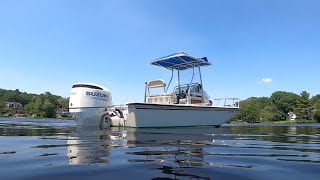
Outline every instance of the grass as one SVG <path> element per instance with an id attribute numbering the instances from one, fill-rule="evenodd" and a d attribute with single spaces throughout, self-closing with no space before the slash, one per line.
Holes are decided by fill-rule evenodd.
<path id="1" fill-rule="evenodd" d="M 275 121 L 265 121 L 259 122 L 262 124 L 292 124 L 307 123 L 319 123 L 315 120 L 307 120 L 299 119 L 297 120 L 291 120 Z M 233 121 L 229 123 L 232 124 L 251 124 L 243 121 L 239 122 L 241 121 Z M 254 123 L 257 124 L 259 123 Z"/>
<path id="2" fill-rule="evenodd" d="M 317 123 L 317 121 L 315 120 L 302 120 L 298 119 L 300 120 L 292 120 L 278 121 L 272 122 L 275 124 L 289 124 L 304 123 Z"/>

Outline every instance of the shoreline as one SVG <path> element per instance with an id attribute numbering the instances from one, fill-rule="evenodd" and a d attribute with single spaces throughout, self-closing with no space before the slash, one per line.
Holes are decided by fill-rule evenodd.
<path id="1" fill-rule="evenodd" d="M 227 124 L 234 124 L 239 125 L 244 124 L 242 125 L 263 124 L 311 124 L 318 123 L 317 121 L 313 120 L 285 120 L 283 121 L 268 121 L 256 123 L 251 123 L 235 121 L 228 123 L 224 123 Z M 27 117 L 16 117 L 12 116 L 8 117 L 4 116 L 0 116 L 0 118 L 5 118 L 26 119 L 24 118 L 32 119 L 36 119 L 40 120 L 44 119 L 61 120 L 76 120 L 73 118 L 45 118 Z"/>
<path id="2" fill-rule="evenodd" d="M 25 118 L 30 119 L 40 119 L 38 120 L 46 119 L 61 120 L 76 120 L 73 118 L 59 118 L 61 117 L 57 118 L 59 117 L 55 118 L 45 118 L 31 117 L 22 117 L 8 116 L 0 116 L 0 118 L 8 118 L 23 119 L 27 119 Z"/>
<path id="3" fill-rule="evenodd" d="M 315 120 L 285 120 L 281 121 L 267 121 L 255 123 L 240 122 L 236 121 L 231 122 L 228 124 L 308 124 L 319 123 Z"/>

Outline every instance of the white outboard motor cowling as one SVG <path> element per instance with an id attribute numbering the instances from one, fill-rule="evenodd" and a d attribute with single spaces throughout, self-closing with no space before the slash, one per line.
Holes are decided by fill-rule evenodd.
<path id="1" fill-rule="evenodd" d="M 69 111 L 76 119 L 77 124 L 83 126 L 99 126 L 101 122 L 101 118 L 107 114 L 107 110 L 113 106 L 111 94 L 108 89 L 102 86 L 96 84 L 90 83 L 77 83 L 72 86 L 69 103 Z"/>

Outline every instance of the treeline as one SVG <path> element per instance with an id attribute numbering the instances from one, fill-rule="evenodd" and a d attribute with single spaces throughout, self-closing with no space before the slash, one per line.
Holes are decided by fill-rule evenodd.
<path id="1" fill-rule="evenodd" d="M 298 120 L 310 121 L 315 120 L 320 123 L 320 94 L 310 97 L 310 93 L 304 91 L 299 94 L 296 94 L 291 92 L 277 91 L 272 94 L 271 97 L 252 97 L 240 102 L 240 109 L 238 113 L 234 119 L 236 121 L 242 121 L 250 123 L 272 121 L 282 121 L 288 119 L 288 113 L 293 112 L 296 116 L 297 121 Z"/>
<path id="2" fill-rule="evenodd" d="M 6 107 L 6 102 L 17 102 L 22 104 L 27 116 L 33 117 L 44 118 L 55 118 L 57 113 L 57 109 L 61 108 L 62 109 L 67 109 L 68 107 L 69 100 L 68 98 L 64 98 L 60 96 L 54 95 L 49 92 L 47 92 L 40 94 L 31 94 L 24 92 L 20 92 L 18 89 L 14 90 L 8 90 L 0 89 L 0 115 L 11 114 L 12 116 L 12 114 Z"/>

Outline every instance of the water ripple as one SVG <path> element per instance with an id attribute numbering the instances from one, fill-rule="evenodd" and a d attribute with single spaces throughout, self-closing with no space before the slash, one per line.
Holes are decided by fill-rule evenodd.
<path id="1" fill-rule="evenodd" d="M 59 177 L 74 179 L 100 178 L 129 179 L 133 177 L 141 177 L 141 179 L 254 179 L 299 179 L 303 178 L 314 179 L 320 175 L 320 129 L 318 125 L 278 126 L 269 125 L 255 126 L 228 125 L 220 128 L 205 127 L 197 128 L 170 128 L 166 129 L 146 128 L 139 129 L 129 128 L 113 128 L 107 129 L 75 127 L 74 121 L 18 119 L 0 119 L 0 162 L 2 178 L 7 179 L 55 179 Z M 21 173 L 13 173 L 17 170 Z"/>

